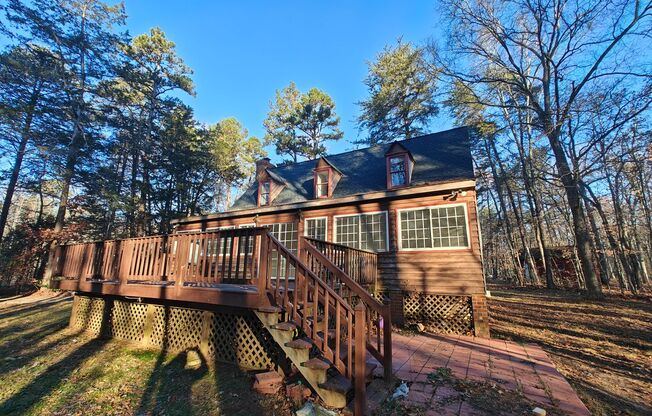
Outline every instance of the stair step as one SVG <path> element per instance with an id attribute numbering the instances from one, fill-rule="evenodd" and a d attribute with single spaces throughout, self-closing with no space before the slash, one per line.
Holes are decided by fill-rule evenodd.
<path id="1" fill-rule="evenodd" d="M 281 322 L 271 326 L 271 328 L 283 331 L 294 331 L 297 327 L 297 325 L 291 322 Z"/>
<path id="2" fill-rule="evenodd" d="M 258 307 L 257 310 L 264 313 L 278 313 L 282 312 L 282 308 L 281 308 L 277 306 L 261 306 L 263 307 Z"/>
<path id="3" fill-rule="evenodd" d="M 313 344 L 310 340 L 300 338 L 286 343 L 285 346 L 290 348 L 301 349 L 308 349 L 312 348 Z"/>
<path id="4" fill-rule="evenodd" d="M 319 387 L 327 390 L 334 391 L 339 393 L 346 394 L 350 390 L 352 386 L 350 380 L 343 376 L 338 374 L 339 375 L 334 376 L 330 378 L 325 382 L 319 384 Z"/>
<path id="5" fill-rule="evenodd" d="M 323 321 L 323 316 L 319 315 L 317 317 L 317 321 L 318 323 Z M 314 316 L 309 316 L 307 319 L 312 322 L 313 320 L 314 322 Z"/>
<path id="6" fill-rule="evenodd" d="M 336 331 L 334 329 L 330 329 L 329 331 L 328 329 L 328 338 L 331 339 L 335 339 L 336 335 Z M 318 331 L 317 333 L 319 337 L 323 339 L 324 338 L 324 334 L 323 331 Z"/>
<path id="7" fill-rule="evenodd" d="M 304 367 L 312 369 L 319 369 L 326 370 L 330 368 L 332 364 L 331 363 L 331 362 L 323 358 L 313 358 L 309 360 L 302 363 L 300 364 Z"/>

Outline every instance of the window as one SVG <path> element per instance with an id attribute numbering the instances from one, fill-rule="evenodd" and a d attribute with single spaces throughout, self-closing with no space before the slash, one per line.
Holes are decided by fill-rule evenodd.
<path id="1" fill-rule="evenodd" d="M 307 237 L 325 241 L 327 240 L 327 218 L 323 217 L 324 218 L 310 218 L 305 220 L 305 234 Z"/>
<path id="2" fill-rule="evenodd" d="M 253 254 L 254 248 L 255 243 L 256 245 L 256 237 L 252 237 L 254 238 L 249 238 L 248 242 L 244 241 L 247 239 L 243 238 L 240 238 L 241 244 L 244 246 L 246 243 L 248 246 L 247 253 L 249 254 Z M 255 228 L 257 224 L 253 223 L 249 223 L 247 224 L 241 224 L 237 227 L 241 229 L 246 228 Z"/>
<path id="3" fill-rule="evenodd" d="M 271 234 L 283 244 L 288 250 L 294 254 L 297 254 L 298 250 L 298 230 L 297 223 L 277 223 L 275 224 L 265 225 L 270 228 Z M 278 261 L 278 256 L 273 252 L 270 263 L 270 275 L 272 278 L 276 278 L 277 269 L 278 269 L 280 277 L 285 277 L 286 261 L 284 257 L 280 257 L 280 264 Z M 293 266 L 289 266 L 289 278 L 294 278 L 295 274 L 295 270 Z"/>
<path id="4" fill-rule="evenodd" d="M 408 184 L 408 176 L 406 159 L 405 155 L 401 155 L 397 156 L 393 156 L 389 158 L 389 166 L 391 188 L 396 187 L 404 186 Z"/>
<path id="5" fill-rule="evenodd" d="M 260 183 L 259 190 L 259 205 L 261 206 L 270 205 L 270 181 L 265 181 Z"/>
<path id="6" fill-rule="evenodd" d="M 400 249 L 429 249 L 452 248 L 469 248 L 466 212 L 464 205 L 457 205 L 453 206 L 433 207 L 400 211 Z"/>
<path id="7" fill-rule="evenodd" d="M 356 248 L 377 251 L 387 251 L 387 212 L 367 214 L 335 217 L 335 241 L 341 244 Z"/>
<path id="8" fill-rule="evenodd" d="M 315 186 L 316 192 L 316 198 L 324 198 L 329 196 L 329 171 L 327 170 L 325 171 L 320 171 L 316 172 L 315 178 L 316 182 Z"/>

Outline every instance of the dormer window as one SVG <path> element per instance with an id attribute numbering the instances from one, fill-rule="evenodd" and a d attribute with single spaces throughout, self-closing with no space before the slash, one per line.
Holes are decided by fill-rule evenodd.
<path id="1" fill-rule="evenodd" d="M 342 174 L 339 169 L 329 162 L 323 155 L 317 162 L 314 171 L 313 169 L 314 179 L 314 198 L 318 199 L 323 198 L 329 198 L 333 196 L 333 193 L 338 183 L 342 176 Z"/>
<path id="2" fill-rule="evenodd" d="M 320 171 L 315 171 L 315 193 L 317 198 L 327 198 L 329 195 L 329 182 L 330 170 L 324 170 Z"/>
<path id="3" fill-rule="evenodd" d="M 259 206 L 265 206 L 270 205 L 270 186 L 271 184 L 269 180 L 264 181 L 260 182 L 259 187 Z"/>
<path id="4" fill-rule="evenodd" d="M 391 186 L 392 188 L 406 186 L 407 184 L 407 175 L 408 169 L 407 158 L 404 154 L 399 156 L 394 156 L 389 158 L 390 170 Z"/>
<path id="5" fill-rule="evenodd" d="M 412 173 L 414 165 L 414 161 L 408 149 L 399 142 L 394 142 L 385 154 L 387 166 L 387 189 L 393 189 L 405 187 L 410 185 Z"/>

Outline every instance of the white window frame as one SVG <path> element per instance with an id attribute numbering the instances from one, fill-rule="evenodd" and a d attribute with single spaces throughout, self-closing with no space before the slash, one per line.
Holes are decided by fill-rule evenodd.
<path id="1" fill-rule="evenodd" d="M 310 220 L 317 220 L 324 219 L 325 221 L 325 225 L 326 241 L 328 237 L 327 232 L 328 234 L 328 216 L 320 216 L 318 217 L 314 217 L 304 218 L 304 236 L 308 236 L 308 232 L 307 221 Z"/>
<path id="2" fill-rule="evenodd" d="M 230 225 L 228 226 L 210 227 L 205 229 L 205 231 L 212 231 L 229 230 L 234 229 L 237 227 L 234 225 Z"/>
<path id="3" fill-rule="evenodd" d="M 452 204 L 443 204 L 401 209 L 397 209 L 397 243 L 399 251 L 450 251 L 467 250 L 471 249 L 470 227 L 467 203 L 454 203 Z M 466 227 L 467 246 L 451 247 L 437 247 L 415 248 L 403 248 L 401 221 L 401 212 L 413 211 L 436 208 L 437 209 L 453 207 L 457 207 L 462 205 L 464 212 Z M 432 224 L 431 226 L 431 240 L 432 238 Z"/>
<path id="4" fill-rule="evenodd" d="M 378 214 L 385 213 L 386 236 L 385 234 L 386 242 L 386 246 L 385 250 L 380 250 L 376 252 L 386 252 L 390 251 L 389 228 L 389 214 L 386 210 L 384 211 L 378 211 L 358 213 L 353 214 L 335 215 L 333 217 L 333 238 L 334 242 L 340 244 L 337 239 L 337 229 L 336 231 L 337 218 L 346 217 L 358 216 Z M 360 234 L 360 230 L 358 236 L 358 241 L 361 242 Z"/>
<path id="5" fill-rule="evenodd" d="M 256 224 L 254 223 L 244 223 L 246 224 L 242 224 L 238 225 L 238 228 L 255 228 L 256 226 Z"/>

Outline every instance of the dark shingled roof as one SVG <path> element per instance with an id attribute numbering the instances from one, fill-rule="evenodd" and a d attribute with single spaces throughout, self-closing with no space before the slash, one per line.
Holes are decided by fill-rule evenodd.
<path id="1" fill-rule="evenodd" d="M 468 127 L 458 128 L 399 141 L 412 155 L 414 163 L 411 185 L 424 185 L 448 181 L 470 179 L 474 178 Z M 332 198 L 339 198 L 353 195 L 386 190 L 386 167 L 385 154 L 393 143 L 387 143 L 353 151 L 327 156 L 328 161 L 343 174 L 333 193 Z M 313 173 L 317 160 L 312 160 L 267 169 L 273 178 L 280 177 L 286 184 L 284 188 L 272 202 L 272 206 L 304 202 L 314 199 Z M 254 182 L 228 211 L 257 208 L 257 193 L 258 185 Z"/>

